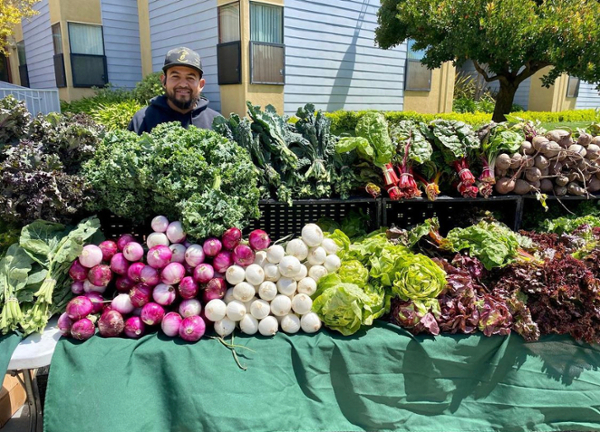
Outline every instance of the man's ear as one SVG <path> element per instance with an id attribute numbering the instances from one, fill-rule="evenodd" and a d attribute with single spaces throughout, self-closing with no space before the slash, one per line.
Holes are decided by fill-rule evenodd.
<path id="1" fill-rule="evenodd" d="M 160 78 L 161 84 L 162 82 L 163 87 L 166 87 L 166 76 L 163 74 L 161 74 Z"/>

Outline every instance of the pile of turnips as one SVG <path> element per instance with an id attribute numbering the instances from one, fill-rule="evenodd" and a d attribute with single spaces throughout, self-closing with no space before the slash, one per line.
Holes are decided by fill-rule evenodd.
<path id="1" fill-rule="evenodd" d="M 307 333 L 317 332 L 321 327 L 321 320 L 312 310 L 312 296 L 316 292 L 318 280 L 330 272 L 336 272 L 342 264 L 337 255 L 338 247 L 333 240 L 324 238 L 322 230 L 315 224 L 308 224 L 302 229 L 301 238 L 290 240 L 285 247 L 275 244 L 265 249 L 265 243 L 258 244 L 251 264 L 245 265 L 236 262 L 225 271 L 226 282 L 233 287 L 228 289 L 223 299 L 215 299 L 208 302 L 204 310 L 206 318 L 214 322 L 214 329 L 220 336 L 226 336 L 232 333 L 238 325 L 243 333 L 251 335 L 259 333 L 265 336 L 272 336 L 281 328 L 285 333 L 295 334 L 301 329 Z M 254 244 L 250 234 L 250 245 Z"/>
<path id="2" fill-rule="evenodd" d="M 72 291 L 77 296 L 70 301 L 57 323 L 63 334 L 84 341 L 95 334 L 96 326 L 101 336 L 138 338 L 150 331 L 160 328 L 164 334 L 193 342 L 202 338 L 208 326 L 213 326 L 218 335 L 224 336 L 232 333 L 238 325 L 242 333 L 272 335 L 280 328 L 289 333 L 303 332 L 312 333 L 320 330 L 321 322 L 317 315 L 311 312 L 312 301 L 310 297 L 315 291 L 318 279 L 341 266 L 336 254 L 337 246 L 331 239 L 324 239 L 321 229 L 315 223 L 304 226 L 301 238 L 289 241 L 286 246 L 272 245 L 268 234 L 261 230 L 253 230 L 245 242 L 238 228 L 227 229 L 220 238 L 207 238 L 200 244 L 189 244 L 180 222 L 170 222 L 163 216 L 156 216 L 151 223 L 153 233 L 148 236 L 144 246 L 129 234 L 122 235 L 117 241 L 107 240 L 97 245 L 85 245 L 79 258 L 72 263 L 69 273 L 73 280 Z"/>
<path id="3" fill-rule="evenodd" d="M 59 319 L 59 326 L 63 333 L 81 340 L 89 339 L 95 332 L 95 318 L 100 335 L 110 337 L 123 335 L 132 338 L 139 338 L 149 329 L 161 327 L 164 333 L 173 337 L 179 335 L 183 340 L 196 341 L 204 335 L 208 323 L 203 315 L 202 306 L 211 300 L 224 298 L 227 286 L 222 274 L 234 263 L 244 264 L 248 262 L 248 250 L 253 254 L 250 246 L 241 244 L 242 234 L 238 228 L 228 229 L 221 238 L 208 238 L 201 245 L 188 243 L 180 222 L 170 222 L 163 216 L 156 216 L 151 223 L 153 233 L 148 236 L 145 247 L 129 234 L 122 235 L 117 242 L 107 240 L 98 245 L 86 245 L 78 259 L 72 264 L 69 274 L 73 280 L 72 291 L 77 295 L 67 306 L 66 311 Z"/>

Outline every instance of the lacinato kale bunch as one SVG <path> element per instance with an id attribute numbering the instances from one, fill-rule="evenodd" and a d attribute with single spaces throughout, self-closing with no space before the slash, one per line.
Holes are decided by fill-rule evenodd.
<path id="1" fill-rule="evenodd" d="M 252 219 L 260 216 L 258 205 L 259 195 L 256 170 L 247 151 L 235 143 L 212 131 L 191 127 L 187 130 L 175 123 L 160 124 L 149 134 L 140 136 L 128 131 L 109 132 L 100 145 L 93 159 L 84 164 L 84 174 L 95 190 L 95 198 L 88 207 L 91 211 L 108 210 L 117 215 L 140 223 L 154 214 L 162 214 L 173 220 L 180 220 L 187 234 L 197 239 L 220 234 L 229 227 L 244 228 Z"/>
<path id="2" fill-rule="evenodd" d="M 272 198 L 291 204 L 293 199 L 321 198 L 329 198 L 335 195 L 345 199 L 360 185 L 350 165 L 354 159 L 334 153 L 338 137 L 330 132 L 331 121 L 320 111 L 316 111 L 314 105 L 308 104 L 298 109 L 296 115 L 297 123 L 289 122 L 287 117 L 278 115 L 274 107 L 269 104 L 264 110 L 247 102 L 249 118 L 242 118 L 232 113 L 229 119 L 221 117 L 215 119 L 213 129 L 222 135 L 236 142 L 250 153 L 257 175 L 261 198 L 266 199 Z"/>
<path id="3" fill-rule="evenodd" d="M 23 140 L 17 145 L 5 149 L 4 154 L 6 158 L 0 165 L 0 218 L 6 222 L 21 226 L 32 222 L 37 219 L 43 219 L 50 222 L 71 223 L 81 218 L 81 213 L 85 204 L 89 201 L 89 188 L 83 177 L 66 173 L 58 155 L 45 153 L 42 145 L 31 141 Z"/>

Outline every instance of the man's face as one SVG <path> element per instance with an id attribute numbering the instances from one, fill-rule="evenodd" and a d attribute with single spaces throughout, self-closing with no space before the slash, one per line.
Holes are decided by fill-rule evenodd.
<path id="1" fill-rule="evenodd" d="M 171 107 L 181 112 L 189 112 L 195 105 L 205 84 L 205 80 L 200 78 L 199 72 L 191 68 L 183 66 L 175 66 L 168 69 L 163 79 L 167 98 Z"/>

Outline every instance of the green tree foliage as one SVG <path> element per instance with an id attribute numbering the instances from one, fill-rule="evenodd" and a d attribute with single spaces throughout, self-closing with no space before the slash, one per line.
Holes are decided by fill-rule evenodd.
<path id="1" fill-rule="evenodd" d="M 543 85 L 550 86 L 561 74 L 566 73 L 591 83 L 600 84 L 600 68 L 597 58 L 600 48 L 600 28 L 596 20 L 600 13 L 600 2 L 596 0 L 383 0 L 378 15 L 378 27 L 376 31 L 376 41 L 380 47 L 387 49 L 397 45 L 409 38 L 415 40 L 414 50 L 426 50 L 422 62 L 430 68 L 438 68 L 445 62 L 452 61 L 459 66 L 470 59 L 487 82 L 499 81 L 500 88 L 493 117 L 494 121 L 503 121 L 510 110 L 517 89 L 522 82 L 543 68 L 553 66 L 543 78 Z"/>

